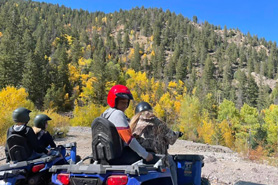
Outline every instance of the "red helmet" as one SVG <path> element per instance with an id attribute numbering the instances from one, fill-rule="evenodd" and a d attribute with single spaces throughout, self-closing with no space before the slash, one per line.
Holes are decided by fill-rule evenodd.
<path id="1" fill-rule="evenodd" d="M 117 85 L 113 86 L 110 90 L 108 94 L 107 101 L 108 105 L 113 108 L 116 106 L 116 99 L 119 98 L 117 97 L 126 99 L 130 100 L 133 100 L 133 97 L 130 91 L 126 86 L 122 85 Z"/>

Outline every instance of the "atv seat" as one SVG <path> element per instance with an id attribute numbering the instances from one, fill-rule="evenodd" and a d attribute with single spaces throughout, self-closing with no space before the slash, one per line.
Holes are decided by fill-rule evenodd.
<path id="1" fill-rule="evenodd" d="M 109 160 L 110 161 L 117 158 L 121 156 L 123 149 L 123 144 L 121 139 L 119 136 L 115 126 L 108 120 L 102 117 L 97 117 L 93 122 L 91 126 L 92 134 L 92 156 L 94 161 L 98 161 L 101 164 L 109 164 Z"/>
<path id="2" fill-rule="evenodd" d="M 29 147 L 27 143 L 27 139 L 24 137 L 18 134 L 11 134 L 7 139 L 7 146 L 9 155 L 11 160 L 15 162 L 18 162 L 26 160 L 31 156 L 32 152 Z"/>

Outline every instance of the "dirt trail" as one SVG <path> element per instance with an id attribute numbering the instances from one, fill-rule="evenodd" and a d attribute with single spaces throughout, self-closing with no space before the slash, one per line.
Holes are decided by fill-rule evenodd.
<path id="1" fill-rule="evenodd" d="M 235 185 L 258 185 L 262 184 L 269 185 L 278 185 L 278 168 L 271 166 L 263 164 L 259 164 L 249 161 L 242 159 L 238 154 L 233 152 L 229 148 L 220 146 L 215 146 L 197 143 L 194 143 L 190 141 L 178 140 L 174 145 L 169 147 L 169 153 L 174 154 L 197 154 L 204 155 L 204 161 L 205 165 L 202 169 L 202 176 L 208 178 L 212 185 L 226 185 L 230 184 Z M 57 139 L 54 141 L 58 144 L 63 144 L 71 142 L 77 142 L 77 154 L 83 158 L 91 153 L 91 135 L 90 128 L 84 127 L 71 127 L 68 134 L 67 138 Z M 0 160 L 4 155 L 4 147 L 0 145 Z M 0 161 L 0 165 L 5 163 L 4 161 Z"/>

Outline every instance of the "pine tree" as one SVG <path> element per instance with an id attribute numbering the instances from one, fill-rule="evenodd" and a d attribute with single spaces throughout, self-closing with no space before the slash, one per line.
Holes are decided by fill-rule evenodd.
<path id="1" fill-rule="evenodd" d="M 50 49 L 48 45 L 46 44 L 48 43 L 50 43 L 45 40 L 45 34 L 44 37 L 42 39 L 38 38 L 37 41 L 35 51 L 34 53 L 36 58 L 36 62 L 39 67 L 40 73 L 40 79 L 39 79 L 42 88 L 40 90 L 39 88 L 41 96 L 41 102 L 43 98 L 42 97 L 44 96 L 45 96 L 47 90 L 50 86 L 52 82 L 56 79 L 56 76 L 51 75 L 51 67 L 49 63 L 49 59 L 47 56 L 49 55 Z M 53 70 L 52 73 L 53 75 Z"/>
<path id="2" fill-rule="evenodd" d="M 161 31 L 160 25 L 156 25 L 154 28 L 153 37 L 154 35 L 154 44 L 158 46 L 160 45 L 161 39 L 160 37 Z"/>
<path id="3" fill-rule="evenodd" d="M 250 73 L 248 76 L 247 83 L 246 102 L 249 105 L 253 107 L 257 107 L 258 91 L 259 88 L 258 87 L 254 79 L 251 75 Z"/>
<path id="4" fill-rule="evenodd" d="M 71 59 L 73 63 L 77 64 L 79 59 L 81 58 L 82 54 L 81 46 L 78 40 L 76 38 L 73 42 L 73 45 L 71 47 Z"/>
<path id="5" fill-rule="evenodd" d="M 22 79 L 22 75 L 24 62 L 22 56 L 22 54 L 20 50 L 21 46 L 21 41 L 22 37 L 20 34 L 18 26 L 20 22 L 18 10 L 14 5 L 6 16 L 7 18 L 7 27 L 3 35 L 5 35 L 1 38 L 0 49 L 0 88 L 2 88 L 8 85 L 19 86 Z"/>
<path id="6" fill-rule="evenodd" d="M 57 87 L 61 88 L 65 88 L 66 92 L 71 93 L 71 89 L 69 81 L 69 77 L 68 60 L 68 56 L 66 50 L 65 45 L 61 45 L 59 51 L 57 60 L 59 61 L 58 70 L 58 76 L 57 83 Z"/>
<path id="7" fill-rule="evenodd" d="M 37 61 L 35 56 L 31 50 L 28 54 L 25 64 L 25 68 L 24 70 L 22 84 L 29 94 L 29 98 L 34 102 L 37 107 L 41 108 L 43 101 L 44 95 L 45 94 L 41 95 L 43 84 L 41 80 L 41 69 L 38 62 Z"/>
<path id="8" fill-rule="evenodd" d="M 171 58 L 170 56 L 169 63 L 168 62 L 167 67 L 165 69 L 166 73 L 165 71 L 166 76 L 169 80 L 173 80 L 174 77 L 176 73 L 176 70 L 175 63 L 173 55 Z"/>
<path id="9" fill-rule="evenodd" d="M 238 86 L 237 97 L 236 106 L 237 108 L 241 108 L 243 105 L 246 99 L 246 88 L 247 80 L 246 80 L 247 78 L 244 72 L 239 69 L 238 71 L 237 69 L 236 75 L 236 79 L 237 79 L 239 83 Z"/>
<path id="10" fill-rule="evenodd" d="M 223 99 L 232 100 L 230 99 L 231 97 L 232 81 L 233 76 L 232 65 L 230 61 L 228 61 L 224 69 L 223 76 L 222 88 L 223 90 Z"/>
<path id="11" fill-rule="evenodd" d="M 136 72 L 139 71 L 141 67 L 141 62 L 140 64 L 141 58 L 139 45 L 137 42 L 135 45 L 134 52 L 134 56 L 131 61 L 131 68 L 135 70 Z"/>
<path id="12" fill-rule="evenodd" d="M 209 56 L 208 56 L 205 63 L 204 70 L 202 76 L 203 87 L 203 91 L 204 95 L 205 95 L 210 92 L 213 90 L 216 84 L 214 83 L 216 83 L 214 77 L 214 73 L 215 67 L 212 61 Z"/>
<path id="13" fill-rule="evenodd" d="M 116 39 L 117 41 L 117 45 L 118 49 L 116 49 L 120 52 L 121 51 L 122 43 L 122 36 L 121 31 L 123 30 L 119 30 L 117 33 Z"/>
<path id="14" fill-rule="evenodd" d="M 198 19 L 197 16 L 193 16 L 193 21 L 194 23 L 198 23 Z"/>
<path id="15" fill-rule="evenodd" d="M 103 92 L 106 92 L 106 83 L 108 79 L 108 72 L 106 72 L 106 54 L 105 50 L 103 46 L 103 42 L 101 39 L 95 52 L 94 52 L 92 65 L 91 67 L 94 77 L 96 77 L 98 81 L 93 84 L 94 89 L 98 89 L 97 90 L 95 93 L 94 102 L 98 104 L 105 105 L 106 105 L 106 94 Z"/>
<path id="16" fill-rule="evenodd" d="M 70 84 L 69 79 L 68 58 L 65 45 L 63 44 L 64 45 L 59 44 L 53 56 L 53 57 L 52 61 L 53 65 L 51 73 L 52 79 L 53 80 L 50 88 L 48 88 L 47 92 L 44 99 L 45 108 L 54 108 L 58 110 L 56 111 L 66 111 L 72 108 L 71 106 L 71 102 L 69 102 L 69 98 L 71 97 L 72 88 Z"/>
<path id="17" fill-rule="evenodd" d="M 259 110 L 265 109 L 265 108 L 269 107 L 270 103 L 271 105 L 270 97 L 269 93 L 270 89 L 267 85 L 263 85 L 263 79 L 261 74 L 260 77 L 260 81 L 258 93 L 257 106 Z"/>
<path id="18" fill-rule="evenodd" d="M 157 70 L 156 68 L 157 73 L 155 77 L 158 79 L 162 79 L 165 65 L 166 62 L 165 57 L 165 49 L 164 45 L 161 44 L 157 49 L 156 59 L 157 63 Z"/>
<path id="19" fill-rule="evenodd" d="M 47 86 L 47 80 L 45 79 L 45 75 L 44 71 L 45 66 L 43 64 L 45 60 L 43 55 L 42 54 L 40 50 L 40 53 L 38 47 L 39 48 L 41 44 L 41 43 L 37 45 L 38 49 L 34 47 L 36 46 L 34 42 L 34 40 L 29 30 L 27 29 L 24 34 L 23 41 L 24 44 L 22 50 L 25 62 L 23 74 L 22 84 L 29 94 L 29 98 L 33 101 L 38 108 L 42 108 L 43 103 L 43 99 L 45 95 L 46 90 L 48 89 L 44 87 Z"/>
<path id="20" fill-rule="evenodd" d="M 127 52 L 128 48 L 129 50 L 130 45 L 130 41 L 129 36 L 127 32 L 125 32 L 124 37 L 123 44 L 123 48 L 124 52 Z"/>
<path id="21" fill-rule="evenodd" d="M 176 78 L 177 82 L 179 80 L 183 81 L 185 78 L 187 73 L 186 68 L 186 58 L 184 56 L 180 56 L 180 57 L 177 63 L 176 70 Z"/>
<path id="22" fill-rule="evenodd" d="M 275 71 L 274 66 L 274 59 L 273 52 L 271 52 L 268 58 L 267 62 L 267 66 L 268 72 L 267 70 L 267 75 L 269 78 L 273 78 L 274 76 Z"/>

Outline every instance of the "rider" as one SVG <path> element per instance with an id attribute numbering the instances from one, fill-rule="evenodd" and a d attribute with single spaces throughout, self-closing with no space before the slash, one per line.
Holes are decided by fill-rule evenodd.
<path id="1" fill-rule="evenodd" d="M 48 125 L 48 121 L 53 119 L 44 114 L 38 114 L 34 119 L 34 125 L 33 129 L 36 135 L 40 146 L 44 147 L 45 148 L 49 146 L 53 148 L 56 148 L 56 144 L 54 142 L 52 136 L 48 133 L 50 132 L 46 131 Z"/>
<path id="2" fill-rule="evenodd" d="M 132 135 L 131 130 L 129 126 L 128 120 L 125 114 L 124 113 L 127 108 L 128 108 L 130 100 L 133 100 L 133 97 L 130 91 L 126 86 L 122 85 L 114 85 L 110 90 L 108 94 L 107 101 L 107 102 L 110 107 L 101 116 L 107 119 L 112 123 L 114 124 L 119 134 L 119 135 L 124 142 L 126 146 L 130 146 L 128 147 L 124 147 L 124 150 L 121 159 L 125 161 L 126 160 L 128 160 L 128 157 L 124 157 L 127 155 L 131 156 L 131 152 L 136 154 L 136 153 L 147 161 L 151 161 L 153 159 L 153 155 L 145 150 Z M 120 162 L 124 163 L 123 161 Z M 132 150 L 129 149 L 131 148 Z"/>
<path id="3" fill-rule="evenodd" d="M 160 120 L 153 114 L 151 105 L 146 102 L 140 102 L 135 109 L 135 116 L 131 120 L 130 125 L 133 135 L 138 141 L 141 145 L 149 151 L 152 151 L 158 154 L 164 154 L 167 156 L 168 160 L 165 161 L 170 168 L 173 184 L 177 185 L 177 172 L 176 165 L 171 155 L 168 155 L 168 150 L 169 144 L 172 145 L 176 142 L 177 139 L 183 135 L 181 132 L 176 132 L 167 127 L 166 123 Z"/>
<path id="4" fill-rule="evenodd" d="M 25 160 L 29 160 L 37 158 L 42 156 L 43 155 L 42 153 L 48 154 L 51 152 L 46 149 L 45 148 L 38 145 L 38 141 L 36 136 L 32 128 L 28 126 L 27 125 L 30 119 L 29 114 L 31 111 L 25 108 L 21 107 L 14 110 L 12 115 L 13 121 L 16 123 L 8 129 L 7 134 L 7 140 L 11 134 L 16 134 L 20 135 L 27 139 L 27 147 L 28 145 L 30 151 L 32 151 L 31 155 Z M 5 152 L 7 161 L 8 162 L 11 160 L 9 154 L 9 152 L 7 144 L 6 144 L 5 148 Z"/>

